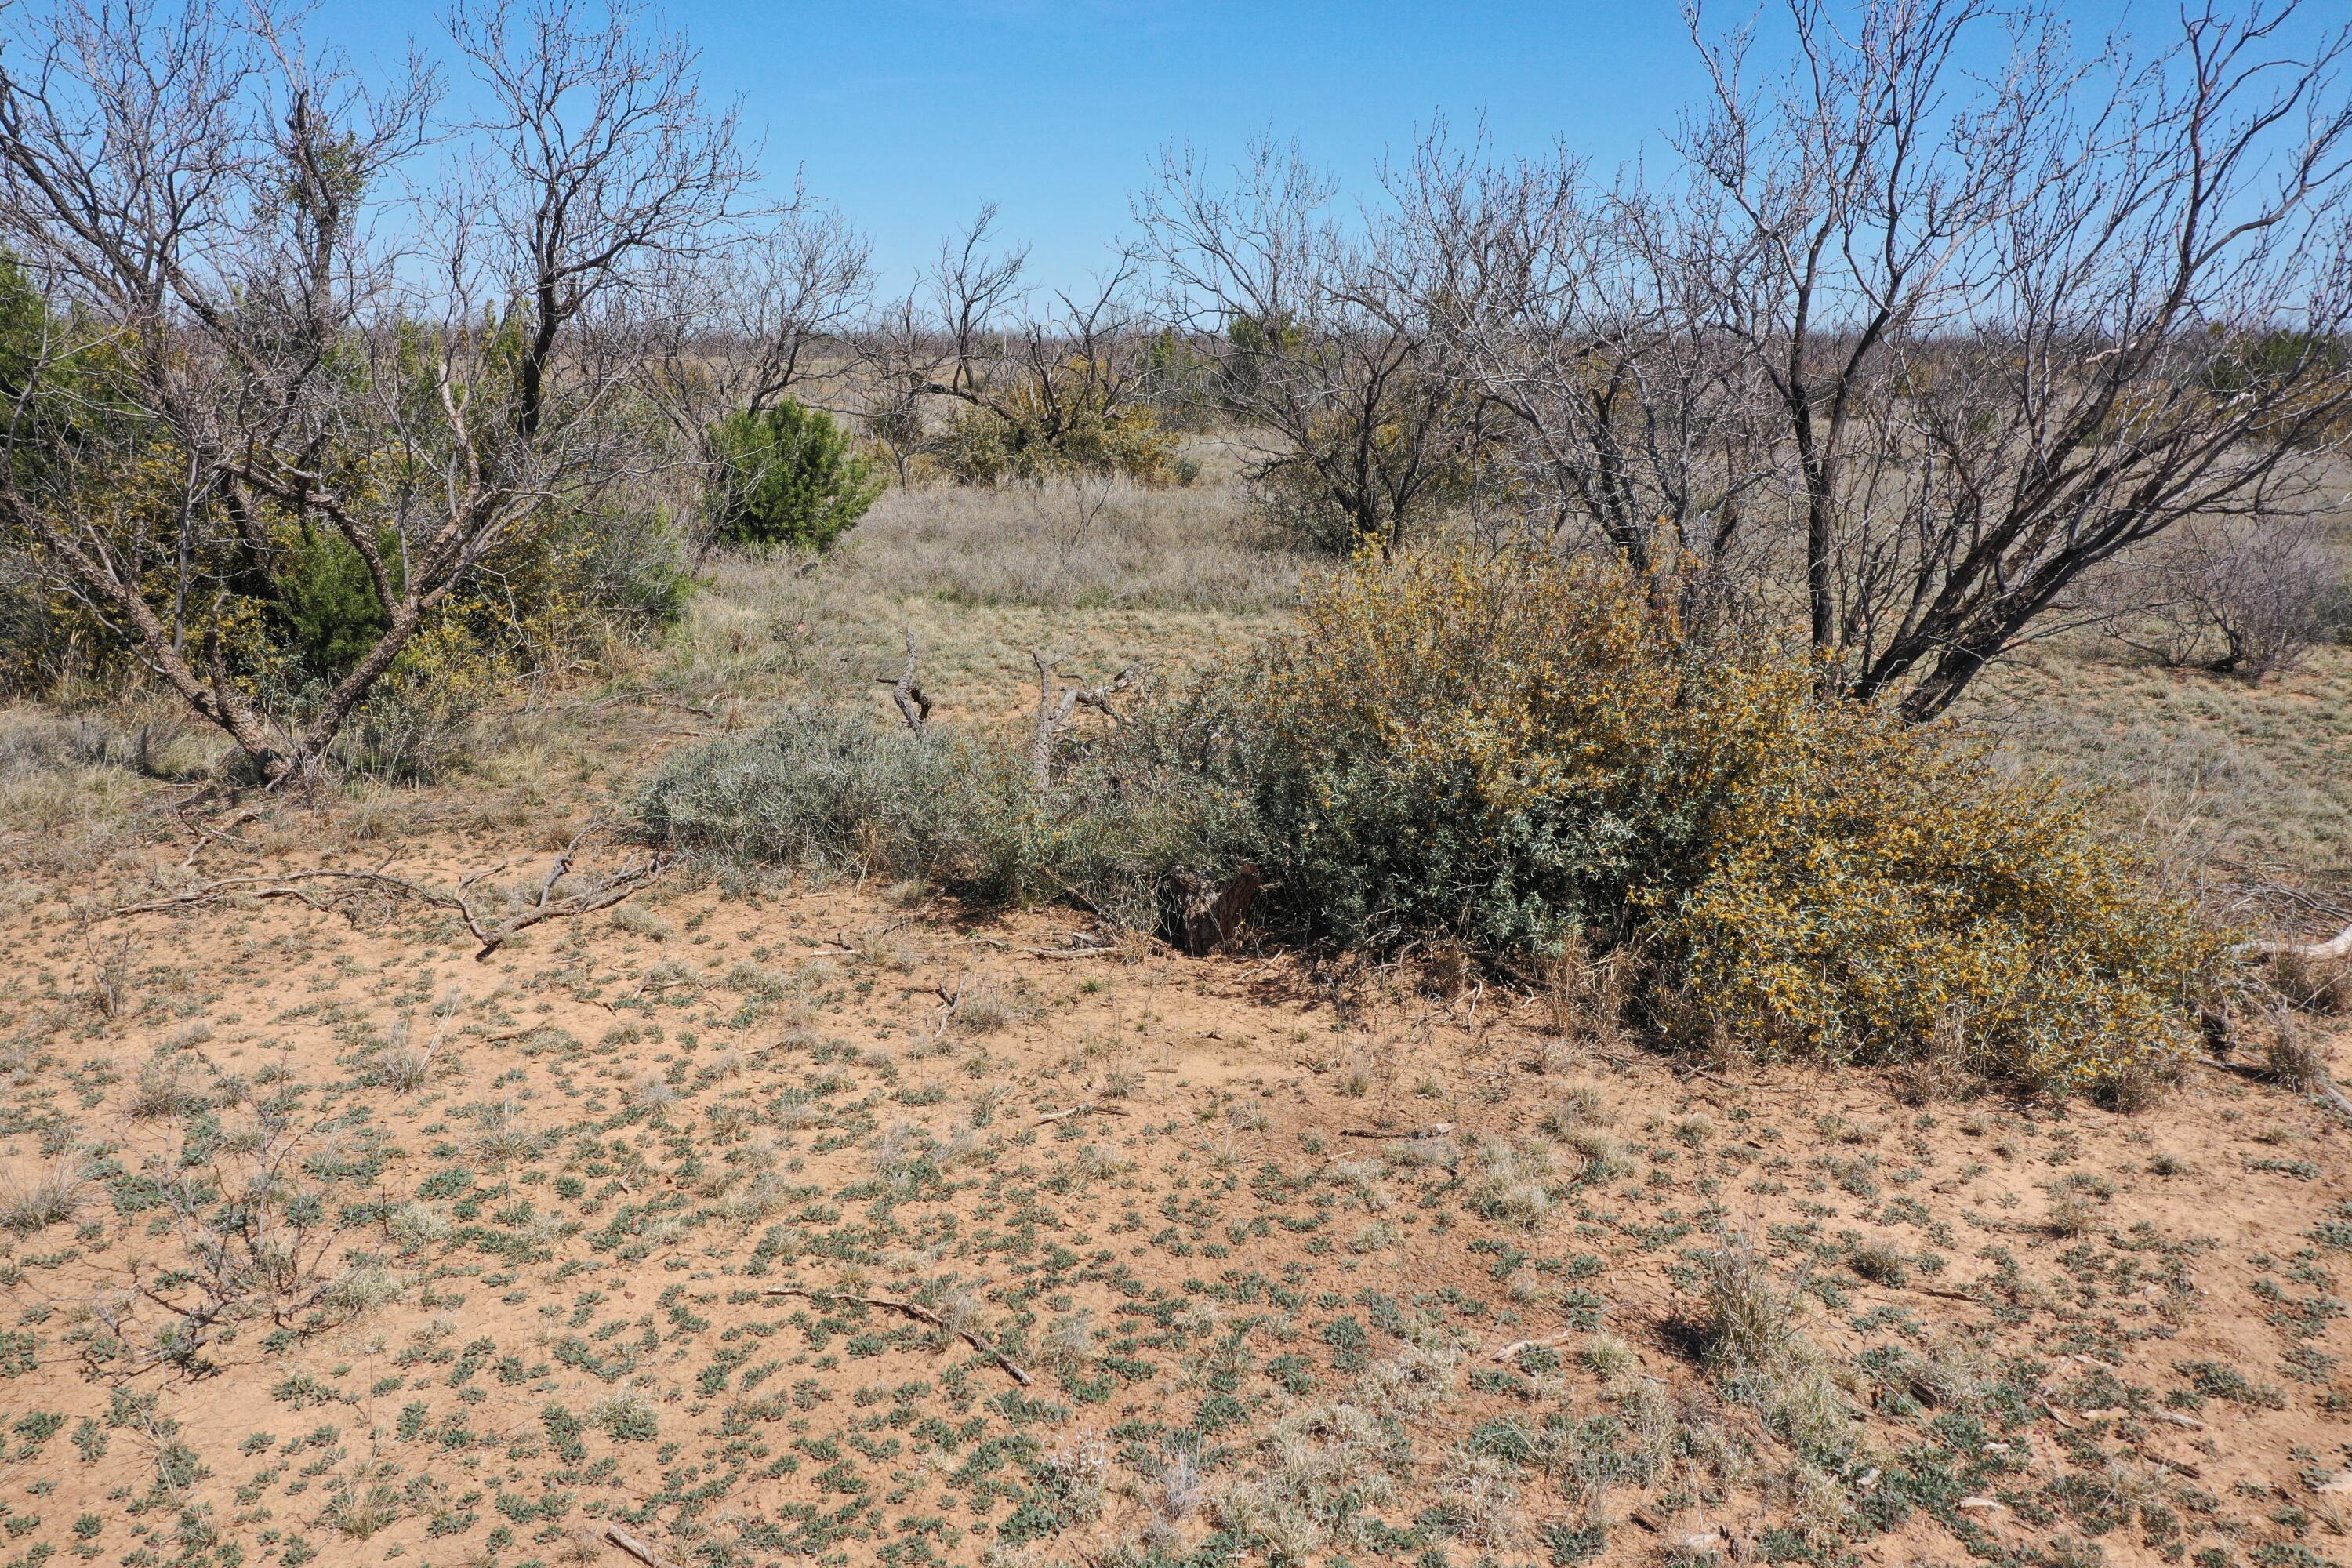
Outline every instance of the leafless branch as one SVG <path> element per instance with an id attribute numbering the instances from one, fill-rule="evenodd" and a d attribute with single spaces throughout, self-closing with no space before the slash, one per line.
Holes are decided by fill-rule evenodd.
<path id="1" fill-rule="evenodd" d="M 842 1292 L 817 1291 L 797 1287 L 771 1287 L 762 1291 L 765 1296 L 797 1298 L 819 1302 L 833 1301 L 857 1304 L 891 1311 L 956 1336 L 1003 1368 L 1019 1384 L 1025 1387 L 1034 1384 L 1034 1376 L 976 1331 L 951 1326 L 939 1312 L 919 1302 L 898 1298 Z"/>
<path id="2" fill-rule="evenodd" d="M 349 913 L 347 897 L 316 892 L 319 884 L 415 900 L 457 911 L 480 946 L 475 959 L 483 962 L 520 932 L 547 921 L 575 917 L 614 906 L 658 877 L 668 866 L 663 853 L 584 880 L 572 891 L 558 895 L 558 886 L 573 876 L 577 853 L 602 825 L 591 822 L 549 866 L 533 896 L 518 907 L 501 910 L 481 907 L 470 894 L 479 883 L 516 862 L 467 875 L 452 889 L 438 888 L 384 871 L 325 868 L 214 879 L 173 895 L 115 908 L 110 914 L 123 916 L 207 905 L 237 896 L 294 899 L 312 909 Z"/>

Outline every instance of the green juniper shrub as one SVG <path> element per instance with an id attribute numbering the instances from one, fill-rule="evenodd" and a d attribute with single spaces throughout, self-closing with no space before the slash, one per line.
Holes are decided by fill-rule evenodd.
<path id="1" fill-rule="evenodd" d="M 709 430 L 709 447 L 718 468 L 709 500 L 713 535 L 728 543 L 749 550 L 824 550 L 856 524 L 879 496 L 887 482 L 880 471 L 856 450 L 851 436 L 824 412 L 787 397 L 763 409 L 740 412 L 718 422 Z"/>

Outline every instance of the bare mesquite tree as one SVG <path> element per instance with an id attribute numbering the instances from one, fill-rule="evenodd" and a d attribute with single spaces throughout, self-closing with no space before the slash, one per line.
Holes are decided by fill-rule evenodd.
<path id="1" fill-rule="evenodd" d="M 1715 99 L 1684 132 L 1695 186 L 1728 267 L 1720 280 L 1718 329 L 1757 364 L 1773 389 L 1801 516 L 1809 628 L 1841 688 L 1861 697 L 1894 692 L 1915 718 L 1945 711 L 1985 664 L 2043 625 L 2087 570 L 2189 518 L 2268 516 L 2309 496 L 2310 454 L 2336 439 L 2352 395 L 2337 341 L 2352 318 L 2352 262 L 2345 220 L 2352 186 L 2352 108 L 2338 74 L 2347 36 L 2336 30 L 2299 55 L 2283 41 L 2294 5 L 2185 11 L 2174 46 L 2140 66 L 2113 45 L 2103 61 L 2077 64 L 2055 10 L 1999 11 L 1976 0 L 1874 0 L 1851 16 L 1794 0 L 1797 64 L 1769 94 L 1743 85 L 1741 39 L 1706 47 Z M 2010 33 L 2007 68 L 1980 84 L 1954 63 L 1965 41 L 1994 26 Z"/>
<path id="2" fill-rule="evenodd" d="M 1222 400 L 1254 445 L 1251 477 L 1276 507 L 1292 510 L 1302 531 L 1340 548 L 1363 537 L 1395 546 L 1419 514 L 1461 480 L 1480 443 L 1480 423 L 1448 335 L 1436 331 L 1429 307 L 1443 254 L 1383 205 L 1346 223 L 1332 208 L 1337 188 L 1309 165 L 1297 147 L 1258 141 L 1226 181 L 1187 148 L 1162 154 L 1154 184 L 1135 200 L 1143 253 L 1158 278 L 1167 322 L 1192 342 L 1215 345 Z"/>
<path id="3" fill-rule="evenodd" d="M 1701 596 L 1733 569 L 1750 570 L 1752 510 L 1776 483 L 1761 376 L 1742 358 L 1727 353 L 1711 322 L 1710 269 L 1703 254 L 1692 254 L 1671 207 L 1637 186 L 1594 188 L 1573 156 L 1500 165 L 1452 148 L 1441 129 L 1386 184 L 1420 258 L 1415 268 L 1433 330 L 1444 338 L 1466 395 L 1489 416 L 1492 437 L 1514 478 L 1512 493 L 1523 527 L 1568 548 L 1608 548 L 1664 589 Z"/>
<path id="4" fill-rule="evenodd" d="M 1992 658 L 2082 612 L 2084 575 L 2189 520 L 2274 520 L 2313 501 L 2319 458 L 2340 443 L 2352 405 L 2351 100 L 2344 90 L 2345 31 L 2287 47 L 2293 4 L 2184 11 L 2168 48 L 2136 62 L 2118 41 L 2086 58 L 2051 6 L 1998 7 L 1979 0 L 1787 0 L 1791 51 L 1776 72 L 1756 71 L 1751 30 L 1712 39 L 1690 11 L 1711 91 L 1674 140 L 1681 161 L 1664 175 L 1593 191 L 1565 163 L 1509 177 L 1425 155 L 1415 184 L 1419 222 L 1475 263 L 1439 309 L 1480 395 L 1507 412 L 1538 498 L 1555 498 L 1640 566 L 1659 533 L 1707 557 L 1749 546 L 1800 608 L 1830 690 L 1893 698 L 1915 719 L 1944 713 Z M 1988 75 L 1960 65 L 1989 51 L 2002 63 Z"/>
<path id="5" fill-rule="evenodd" d="M 856 337 L 870 315 L 874 278 L 871 242 L 839 213 L 796 186 L 792 197 L 772 211 L 746 214 L 740 235 L 728 247 L 698 250 L 661 279 L 656 297 L 663 304 L 646 324 L 649 395 L 680 430 L 697 435 L 724 413 L 762 411 L 782 398 L 817 386 L 843 386 L 858 370 Z"/>
<path id="6" fill-rule="evenodd" d="M 1083 287 L 1033 288 L 1026 246 L 996 247 L 997 207 L 988 203 L 967 226 L 947 239 L 909 291 L 893 303 L 870 331 L 873 411 L 867 426 L 890 450 L 905 479 L 908 458 L 933 439 L 925 411 L 942 405 L 980 420 L 998 445 L 1007 476 L 1024 479 L 1110 466 L 1103 433 L 1138 405 L 1145 391 L 1142 349 L 1149 323 L 1135 297 L 1136 262 L 1123 251 Z"/>
<path id="7" fill-rule="evenodd" d="M 54 577 L 200 714 L 226 731 L 272 786 L 308 777 L 362 698 L 494 550 L 551 508 L 582 504 L 627 464 L 629 437 L 616 405 L 646 364 L 643 324 L 664 308 L 656 288 L 728 237 L 748 175 L 731 121 L 700 94 L 692 51 L 635 11 L 531 0 L 462 0 L 448 23 L 477 116 L 450 120 L 437 73 L 416 62 L 379 79 L 310 49 L 279 15 L 200 1 L 100 9 L 67 0 L 9 12 L 0 84 L 0 233 L 36 296 L 37 330 L 18 331 L 7 372 L 9 462 L 0 476 L 0 514 Z M 288 603 L 289 569 L 322 536 L 361 563 L 378 629 L 307 712 L 274 711 L 232 668 L 234 639 Z"/>

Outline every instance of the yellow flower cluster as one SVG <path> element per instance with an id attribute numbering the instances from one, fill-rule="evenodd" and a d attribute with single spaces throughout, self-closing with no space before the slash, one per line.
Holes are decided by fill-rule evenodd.
<path id="1" fill-rule="evenodd" d="M 1341 831 L 1349 792 L 1463 843 L 1444 869 L 1518 898 L 1570 876 L 1532 858 L 1575 843 L 1581 919 L 1659 957 L 1654 994 L 1738 1044 L 1842 1062 L 1888 1061 L 1948 1050 L 1990 1075 L 2042 1087 L 2100 1089 L 2159 1072 L 2190 1043 L 2192 1016 L 2221 946 L 2185 904 L 2154 889 L 2128 847 L 2101 832 L 2081 800 L 2003 780 L 1982 758 L 1874 707 L 1816 697 L 1811 666 L 1801 655 L 1753 643 L 1696 647 L 1675 620 L 1671 587 L 1597 563 L 1464 549 L 1359 560 L 1311 586 L 1297 631 L 1263 661 L 1251 701 L 1304 787 L 1303 841 Z"/>

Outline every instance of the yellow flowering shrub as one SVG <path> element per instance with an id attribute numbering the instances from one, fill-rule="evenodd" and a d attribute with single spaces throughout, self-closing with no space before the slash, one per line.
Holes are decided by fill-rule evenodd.
<path id="1" fill-rule="evenodd" d="M 1688 888 L 1644 889 L 1636 897 L 1701 1016 L 1743 1045 L 1843 1062 L 1897 1060 L 1939 1050 L 1986 1074 L 2050 1089 L 2110 1090 L 2162 1075 L 2194 1041 L 2196 1008 L 2215 973 L 2223 944 L 2184 901 L 2158 889 L 2128 847 L 2102 834 L 2080 797 L 1999 777 L 1979 754 L 1939 743 L 1877 710 L 1807 702 L 1729 793 L 1696 879 Z"/>
<path id="2" fill-rule="evenodd" d="M 1630 942 L 1650 958 L 1652 1021 L 1671 1033 L 1723 1032 L 1739 1047 L 1863 1063 L 1953 1050 L 1986 1074 L 2042 1086 L 2098 1089 L 2147 1075 L 2186 1047 L 2220 942 L 2069 795 L 2005 780 L 1980 756 L 1870 707 L 1817 700 L 1807 661 L 1769 647 L 1694 647 L 1645 581 L 1599 563 L 1454 550 L 1358 561 L 1311 586 L 1297 628 L 1159 731 L 1247 810 L 1245 853 L 1277 884 L 1276 916 L 1302 934 L 1383 948 L 1441 934 L 1513 964 L 1582 942 Z"/>
<path id="3" fill-rule="evenodd" d="M 760 733 L 725 738 L 670 759 L 640 803 L 648 836 L 711 853 L 928 879 L 981 902 L 1067 897 L 1117 921 L 1166 920 L 1170 893 L 1255 861 L 1265 885 L 1260 915 L 1285 936 L 1391 953 L 1443 939 L 1506 969 L 1533 967 L 1579 943 L 1620 946 L 1642 959 L 1641 1006 L 1657 1035 L 1848 1064 L 1943 1054 L 1982 1074 L 2045 1089 L 2107 1091 L 2149 1083 L 2186 1047 L 2221 946 L 2184 903 L 2166 896 L 2074 797 L 2004 780 L 1983 759 L 1876 709 L 1817 699 L 1809 662 L 1766 647 L 1696 643 L 1643 580 L 1599 563 L 1444 551 L 1357 561 L 1309 586 L 1295 631 L 1086 740 L 1066 740 L 1045 792 L 1031 785 L 1024 738 L 981 733 L 919 738 L 861 716 L 796 708 Z"/>

